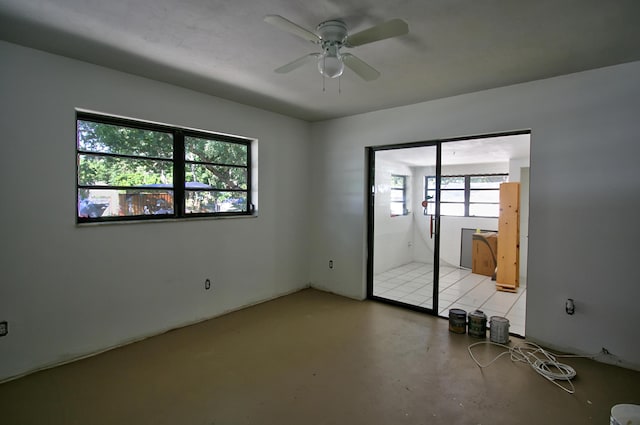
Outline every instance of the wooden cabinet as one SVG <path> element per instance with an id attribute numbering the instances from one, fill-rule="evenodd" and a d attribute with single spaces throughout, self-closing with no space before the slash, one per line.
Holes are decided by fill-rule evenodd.
<path id="1" fill-rule="evenodd" d="M 474 233 L 472 237 L 472 273 L 477 274 L 494 277 L 496 272 L 497 240 L 497 234 L 494 232 L 486 232 L 482 233 Z"/>
<path id="2" fill-rule="evenodd" d="M 514 182 L 502 183 L 500 187 L 500 212 L 498 224 L 498 236 L 496 285 L 498 290 L 511 291 L 516 291 L 519 284 L 519 234 L 520 216 L 519 212 L 520 204 L 520 183 Z"/>

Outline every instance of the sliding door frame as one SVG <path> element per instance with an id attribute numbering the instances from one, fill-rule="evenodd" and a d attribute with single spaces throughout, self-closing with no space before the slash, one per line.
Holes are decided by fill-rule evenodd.
<path id="1" fill-rule="evenodd" d="M 527 134 L 532 134 L 531 128 L 504 132 L 490 133 L 426 141 L 371 146 L 365 147 L 365 154 L 367 166 L 367 175 L 365 192 L 367 199 L 367 243 L 366 294 L 367 298 L 404 307 L 410 309 L 428 313 L 432 315 L 438 316 L 438 308 L 440 248 L 440 200 L 442 157 L 442 143 L 479 139 Z M 373 295 L 374 267 L 374 239 L 375 231 L 374 227 L 375 211 L 375 153 L 379 151 L 411 148 L 428 147 L 436 145 L 436 200 L 434 232 L 436 238 L 434 242 L 433 301 L 431 309 Z"/>
<path id="2" fill-rule="evenodd" d="M 367 286 L 366 290 L 367 298 L 388 303 L 438 316 L 438 299 L 439 253 L 440 243 L 439 239 L 440 231 L 440 222 L 439 218 L 440 208 L 439 202 L 440 184 L 440 179 L 436 178 L 436 197 L 435 202 L 436 208 L 435 215 L 434 232 L 435 238 L 434 243 L 433 296 L 431 309 L 394 300 L 373 295 L 374 265 L 374 241 L 375 231 L 374 227 L 375 217 L 375 153 L 379 151 L 384 151 L 409 148 L 432 147 L 436 146 L 436 175 L 440 177 L 441 171 L 441 141 L 429 141 L 366 147 L 366 154 L 368 169 L 366 194 L 367 192 Z"/>

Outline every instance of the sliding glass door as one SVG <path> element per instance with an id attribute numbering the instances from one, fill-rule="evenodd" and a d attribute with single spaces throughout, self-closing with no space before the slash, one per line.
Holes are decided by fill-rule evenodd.
<path id="1" fill-rule="evenodd" d="M 446 317 L 450 308 L 458 308 L 466 311 L 483 310 L 488 315 L 507 317 L 512 323 L 512 332 L 524 336 L 526 289 L 526 259 L 530 134 L 528 130 L 505 133 L 396 145 L 376 146 L 367 149 L 369 170 L 368 183 L 368 297 Z M 519 183 L 522 203 L 517 208 L 521 218 L 511 223 L 519 229 L 519 243 L 509 245 L 499 244 L 500 188 L 507 183 Z M 509 247 L 519 261 L 514 267 L 512 261 L 503 260 L 502 265 L 518 275 L 519 284 L 506 290 L 499 280 L 500 258 L 498 251 L 500 245 Z M 509 234 L 509 230 L 503 226 L 502 234 Z"/>
<path id="2" fill-rule="evenodd" d="M 369 272 L 368 297 L 379 299 L 437 313 L 438 304 L 439 238 L 439 225 L 438 187 L 428 188 L 426 176 L 440 176 L 439 156 L 441 147 L 440 142 L 416 147 L 409 145 L 398 145 L 383 147 L 369 148 L 369 179 L 370 189 L 368 205 L 369 209 Z M 432 181 L 439 186 L 439 178 Z"/>

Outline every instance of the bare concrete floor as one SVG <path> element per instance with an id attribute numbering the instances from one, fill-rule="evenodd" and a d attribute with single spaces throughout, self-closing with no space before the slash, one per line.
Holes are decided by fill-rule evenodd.
<path id="1" fill-rule="evenodd" d="M 571 396 L 535 373 L 529 366 L 502 358 L 482 371 L 471 359 L 466 348 L 477 339 L 450 333 L 446 320 L 370 301 L 360 302 L 311 289 L 162 335 L 71 364 L 43 371 L 0 385 L 0 424 L 175 424 L 188 425 L 291 424 L 537 424 L 608 424 L 611 406 L 620 403 L 640 403 L 640 373 L 584 359 L 565 360 L 577 370 L 576 393 Z M 500 350 L 496 347 L 481 347 L 477 355 L 488 362 Z"/>

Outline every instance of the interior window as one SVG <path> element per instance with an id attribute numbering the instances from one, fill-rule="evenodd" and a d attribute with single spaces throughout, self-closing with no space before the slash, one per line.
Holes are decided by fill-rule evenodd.
<path id="1" fill-rule="evenodd" d="M 441 215 L 450 216 L 473 217 L 499 217 L 499 190 L 500 184 L 508 180 L 508 174 L 491 174 L 489 175 L 469 175 L 443 176 L 441 180 L 441 190 L 440 209 Z M 434 176 L 426 176 L 425 181 L 425 199 L 434 199 L 436 191 L 436 180 Z M 435 214 L 435 203 L 429 203 L 427 213 Z"/>

